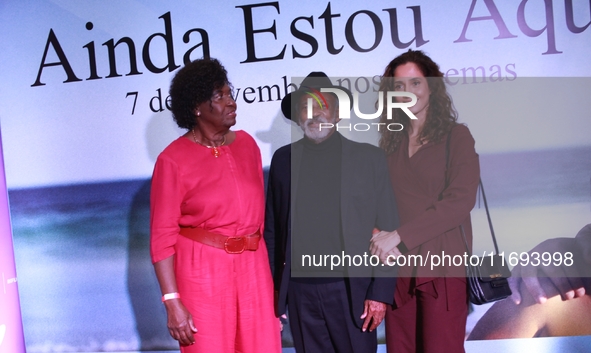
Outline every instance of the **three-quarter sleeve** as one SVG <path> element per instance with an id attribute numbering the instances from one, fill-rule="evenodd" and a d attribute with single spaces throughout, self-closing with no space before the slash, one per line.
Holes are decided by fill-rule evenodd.
<path id="1" fill-rule="evenodd" d="M 157 159 L 152 178 L 150 204 L 151 257 L 154 263 L 171 256 L 179 251 L 177 244 L 181 227 L 200 227 L 218 234 L 233 236 L 252 234 L 263 227 L 264 215 L 264 186 L 260 152 L 253 138 L 243 131 L 237 131 L 235 140 L 230 144 L 219 147 L 220 153 L 219 157 L 212 156 L 211 150 L 184 137 L 180 137 L 164 149 Z"/>
<path id="2" fill-rule="evenodd" d="M 153 174 L 151 186 L 150 207 L 150 247 L 152 262 L 155 263 L 171 256 L 175 253 L 174 249 L 180 229 L 179 224 L 179 220 L 181 216 L 181 199 L 179 171 L 178 165 L 170 159 L 164 156 L 160 156 L 156 162 Z"/>

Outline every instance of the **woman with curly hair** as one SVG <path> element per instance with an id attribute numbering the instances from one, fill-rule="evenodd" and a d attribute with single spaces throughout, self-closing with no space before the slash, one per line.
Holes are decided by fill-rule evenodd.
<path id="1" fill-rule="evenodd" d="M 380 92 L 401 91 L 413 93 L 417 100 L 410 109 L 415 118 L 411 119 L 401 108 L 394 111 L 390 121 L 383 115 L 381 123 L 397 122 L 405 126 L 401 132 L 381 130 L 380 147 L 387 152 L 391 179 L 399 209 L 400 227 L 393 232 L 379 232 L 372 238 L 371 251 L 385 262 L 388 256 L 402 256 L 407 262 L 397 261 L 401 266 L 395 294 L 395 305 L 386 313 L 386 338 L 388 352 L 464 352 L 463 345 L 468 308 L 467 286 L 464 263 L 454 265 L 451 261 L 455 255 L 463 256 L 467 249 L 459 227 L 463 224 L 469 248 L 472 242 L 470 211 L 474 207 L 479 179 L 479 160 L 474 148 L 474 140 L 467 127 L 457 123 L 457 116 L 445 86 L 443 75 L 435 62 L 421 51 L 410 50 L 389 62 L 382 78 Z M 429 261 L 436 255 L 443 261 L 434 267 Z M 400 102 L 412 102 L 410 97 L 398 97 Z"/>
<path id="2" fill-rule="evenodd" d="M 264 218 L 264 188 L 260 152 L 253 138 L 245 132 L 229 130 L 236 122 L 236 105 L 225 68 L 215 59 L 195 60 L 180 69 L 173 79 L 170 90 L 172 114 L 178 126 L 189 131 L 165 148 L 156 161 L 151 186 L 151 256 L 163 296 L 162 300 L 167 311 L 169 332 L 180 344 L 182 353 L 197 352 L 281 352 L 279 321 L 275 318 L 273 306 L 273 288 L 266 247 L 261 235 Z"/>

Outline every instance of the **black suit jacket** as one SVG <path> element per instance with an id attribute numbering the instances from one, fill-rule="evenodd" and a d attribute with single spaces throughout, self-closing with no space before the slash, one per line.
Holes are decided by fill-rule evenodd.
<path id="1" fill-rule="evenodd" d="M 352 256 L 361 249 L 369 254 L 369 242 L 374 228 L 382 230 L 392 231 L 399 226 L 398 214 L 384 152 L 375 146 L 354 142 L 340 135 L 342 142 L 341 181 L 341 191 L 340 206 L 345 253 Z M 288 300 L 287 293 L 291 270 L 291 218 L 290 211 L 294 204 L 297 193 L 298 173 L 291 173 L 293 167 L 297 172 L 303 151 L 303 140 L 277 149 L 272 159 L 267 190 L 266 212 L 264 236 L 268 249 L 277 297 L 276 312 L 278 316 L 285 313 Z M 393 268 L 376 267 L 370 270 L 380 275 L 367 277 L 367 268 L 359 268 L 357 273 L 351 267 L 346 281 L 350 299 L 352 319 L 361 328 L 362 320 L 358 318 L 362 315 L 365 300 L 369 299 L 389 304 L 393 303 L 397 269 Z"/>

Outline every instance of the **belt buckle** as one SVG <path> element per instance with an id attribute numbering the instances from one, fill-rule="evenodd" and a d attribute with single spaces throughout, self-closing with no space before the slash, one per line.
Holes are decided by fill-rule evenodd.
<path id="1" fill-rule="evenodd" d="M 225 240 L 224 245 L 224 249 L 227 253 L 232 254 L 239 254 L 245 251 L 245 238 L 243 237 L 227 237 L 229 238 Z"/>

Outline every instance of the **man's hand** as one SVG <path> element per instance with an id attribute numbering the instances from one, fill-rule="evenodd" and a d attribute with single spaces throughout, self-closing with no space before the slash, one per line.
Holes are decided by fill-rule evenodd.
<path id="1" fill-rule="evenodd" d="M 372 254 L 378 256 L 382 263 L 388 264 L 388 257 L 391 256 L 396 257 L 402 255 L 397 246 L 401 243 L 401 239 L 397 231 L 389 232 L 384 231 L 380 231 L 372 236 L 369 249 Z"/>
<path id="2" fill-rule="evenodd" d="M 364 300 L 364 311 L 360 318 L 365 320 L 364 321 L 361 331 L 365 332 L 369 325 L 369 332 L 371 332 L 378 327 L 383 320 L 385 316 L 386 308 L 386 304 L 381 302 L 370 300 Z"/>
<path id="3" fill-rule="evenodd" d="M 522 302 L 522 296 L 526 294 L 519 291 L 522 282 L 529 293 L 537 303 L 542 304 L 550 297 L 557 293 L 561 295 L 562 300 L 568 300 L 586 295 L 585 294 L 585 288 L 581 276 L 578 272 L 576 266 L 555 266 L 551 264 L 548 266 L 534 266 L 530 263 L 526 266 L 517 265 L 513 268 L 511 277 L 508 280 L 512 293 L 511 298 L 514 303 L 518 305 Z M 568 238 L 553 238 L 540 243 L 529 252 L 530 254 L 536 252 L 539 254 L 548 253 L 558 253 L 575 252 L 575 244 L 574 239 Z M 539 278 L 547 278 L 551 284 L 549 288 L 541 284 Z"/>
<path id="4" fill-rule="evenodd" d="M 287 316 L 288 315 L 284 314 L 279 317 L 280 331 L 283 331 L 284 325 L 288 324 L 287 323 Z"/>

